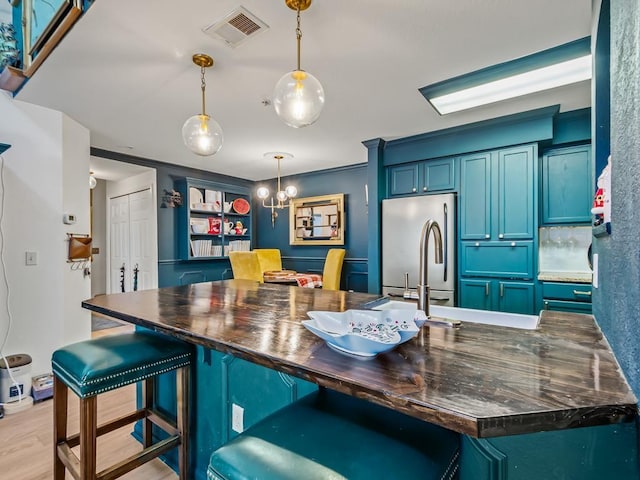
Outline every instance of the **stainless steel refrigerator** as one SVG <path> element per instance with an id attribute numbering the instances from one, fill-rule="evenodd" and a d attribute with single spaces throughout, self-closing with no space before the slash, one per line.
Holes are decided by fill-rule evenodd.
<path id="1" fill-rule="evenodd" d="M 455 256 L 455 194 L 442 194 L 383 200 L 382 205 L 382 293 L 388 295 L 403 296 L 405 292 L 405 279 L 408 275 L 408 287 L 415 297 L 419 271 L 419 259 L 420 237 L 423 225 L 430 218 L 436 220 L 441 229 L 443 242 L 443 264 L 435 264 L 433 234 L 429 239 L 428 272 L 428 284 L 431 290 L 431 304 L 454 305 L 456 277 Z"/>

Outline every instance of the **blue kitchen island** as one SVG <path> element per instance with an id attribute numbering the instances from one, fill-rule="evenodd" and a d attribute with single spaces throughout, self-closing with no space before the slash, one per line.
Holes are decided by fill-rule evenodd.
<path id="1" fill-rule="evenodd" d="M 377 297 L 373 295 L 231 280 L 96 297 L 82 304 L 90 310 L 170 335 L 197 345 L 193 398 L 192 467 L 196 479 L 206 479 L 206 469 L 211 452 L 271 413 L 322 386 L 350 395 L 461 434 L 460 479 L 599 478 L 638 479 L 637 403 L 607 343 L 592 316 L 558 312 L 543 312 L 537 330 L 524 330 L 467 322 L 459 329 L 424 326 L 414 339 L 368 362 L 336 353 L 301 325 L 310 310 L 342 311 L 362 307 Z M 158 390 L 157 401 L 170 415 L 174 407 L 170 377 Z"/>

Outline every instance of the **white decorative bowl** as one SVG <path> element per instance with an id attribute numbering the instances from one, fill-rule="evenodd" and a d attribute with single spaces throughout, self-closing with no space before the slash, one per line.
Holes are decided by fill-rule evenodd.
<path id="1" fill-rule="evenodd" d="M 386 310 L 382 311 L 362 310 L 348 310 L 344 312 L 314 311 L 306 312 L 311 319 L 301 322 L 305 327 L 313 333 L 325 340 L 328 346 L 336 351 L 362 357 L 372 357 L 380 353 L 385 352 L 410 339 L 416 335 L 419 329 L 413 319 L 415 312 L 407 310 Z"/>

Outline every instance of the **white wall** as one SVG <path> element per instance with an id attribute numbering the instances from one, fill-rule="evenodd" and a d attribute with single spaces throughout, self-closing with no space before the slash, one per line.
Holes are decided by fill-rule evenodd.
<path id="1" fill-rule="evenodd" d="M 50 371 L 50 358 L 53 351 L 62 345 L 90 337 L 90 314 L 80 307 L 80 302 L 90 296 L 90 277 L 84 277 L 82 271 L 72 271 L 66 261 L 68 249 L 66 233 L 89 233 L 88 173 L 89 169 L 89 131 L 60 112 L 14 100 L 7 92 L 0 91 L 0 143 L 10 144 L 11 148 L 4 153 L 4 219 L 1 225 L 4 236 L 3 248 L 10 293 L 8 305 L 13 319 L 7 340 L 2 351 L 5 355 L 24 352 L 33 356 L 33 374 Z M 0 343 L 10 325 L 6 309 L 7 290 L 0 280 Z M 25 251 L 38 251 L 38 265 L 25 266 Z M 78 220 L 74 226 L 63 225 L 62 218 L 65 212 L 74 213 Z"/>
<path id="2" fill-rule="evenodd" d="M 97 179 L 96 186 L 93 190 L 93 206 L 92 210 L 93 222 L 92 234 L 93 240 L 93 247 L 99 248 L 99 253 L 93 255 L 92 269 L 91 292 L 92 297 L 98 295 L 107 293 L 107 286 L 106 282 L 107 274 L 107 261 L 106 212 L 106 181 Z"/>

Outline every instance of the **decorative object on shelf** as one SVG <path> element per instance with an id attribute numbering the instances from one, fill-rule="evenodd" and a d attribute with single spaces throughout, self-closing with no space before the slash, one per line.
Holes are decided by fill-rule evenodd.
<path id="1" fill-rule="evenodd" d="M 283 152 L 268 152 L 264 154 L 264 158 L 274 158 L 277 162 L 277 190 L 276 194 L 277 202 L 276 204 L 272 196 L 270 205 L 265 204 L 265 200 L 269 195 L 270 193 L 268 188 L 263 186 L 258 188 L 257 193 L 258 198 L 262 200 L 262 206 L 271 209 L 271 213 L 272 227 L 275 227 L 275 220 L 278 216 L 276 209 L 288 208 L 290 205 L 290 200 L 296 196 L 298 192 L 296 187 L 292 185 L 287 186 L 284 190 L 281 189 L 280 168 L 280 163 L 283 158 L 293 158 L 293 155 Z"/>
<path id="2" fill-rule="evenodd" d="M 96 187 L 97 183 L 97 181 L 94 175 L 94 171 L 90 171 L 89 180 L 89 187 L 90 189 L 94 189 Z"/>
<path id="3" fill-rule="evenodd" d="M 248 201 L 246 199 L 242 198 L 237 198 L 231 204 L 233 209 L 236 213 L 244 215 L 247 214 L 250 210 L 250 205 Z"/>
<path id="4" fill-rule="evenodd" d="M 302 33 L 300 26 L 300 12 L 307 9 L 311 4 L 311 0 L 285 0 L 286 5 L 290 8 L 297 11 L 297 26 L 296 30 L 297 46 L 297 69 L 285 74 L 276 84 L 273 95 L 273 104 L 276 112 L 283 122 L 289 126 L 296 128 L 304 127 L 312 124 L 318 119 L 325 102 L 325 96 L 323 88 L 319 81 L 311 74 L 301 69 L 300 64 L 300 50 Z"/>
<path id="5" fill-rule="evenodd" d="M 182 128 L 182 134 L 185 145 L 194 153 L 201 156 L 210 156 L 216 154 L 222 146 L 223 142 L 223 133 L 219 124 L 212 118 L 206 114 L 205 105 L 205 91 L 206 87 L 205 78 L 205 69 L 214 65 L 214 60 L 208 55 L 201 53 L 193 55 L 192 59 L 194 64 L 200 66 L 201 72 L 202 113 L 190 117 L 184 124 Z"/>
<path id="6" fill-rule="evenodd" d="M 173 190 L 168 190 L 164 189 L 164 195 L 163 193 L 161 208 L 173 208 L 177 207 L 182 206 L 182 196 L 179 191 Z"/>

